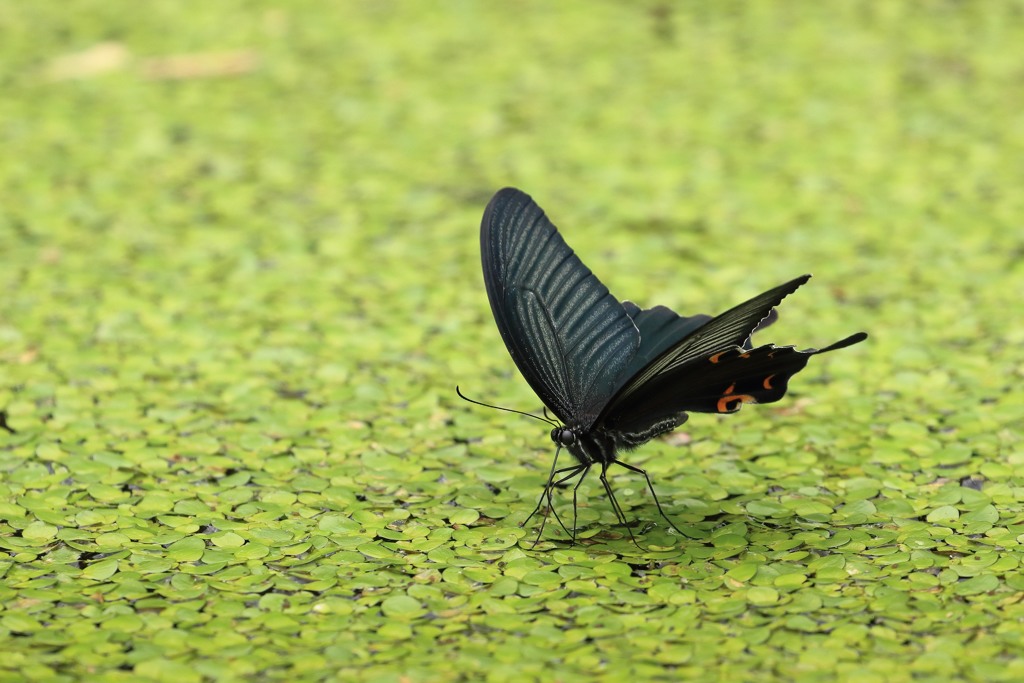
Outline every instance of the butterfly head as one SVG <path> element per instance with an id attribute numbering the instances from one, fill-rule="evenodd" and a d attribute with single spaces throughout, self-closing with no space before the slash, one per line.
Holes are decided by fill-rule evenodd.
<path id="1" fill-rule="evenodd" d="M 563 426 L 558 426 L 551 430 L 551 438 L 554 443 L 563 447 L 569 447 L 575 444 L 577 440 L 576 434 L 570 428 Z"/>

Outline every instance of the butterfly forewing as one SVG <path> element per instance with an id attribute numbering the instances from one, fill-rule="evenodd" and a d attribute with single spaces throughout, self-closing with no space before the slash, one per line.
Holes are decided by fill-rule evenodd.
<path id="1" fill-rule="evenodd" d="M 621 304 L 575 255 L 537 204 L 523 192 L 508 187 L 498 192 L 486 208 L 480 232 L 484 279 L 492 311 L 505 344 L 524 377 L 546 405 L 566 424 L 592 424 L 620 385 L 620 378 L 639 347 L 639 332 Z"/>

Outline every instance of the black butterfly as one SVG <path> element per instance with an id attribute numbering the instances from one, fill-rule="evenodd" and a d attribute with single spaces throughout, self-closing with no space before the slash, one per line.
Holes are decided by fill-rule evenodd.
<path id="1" fill-rule="evenodd" d="M 618 459 L 618 451 L 632 449 L 685 423 L 689 412 L 732 413 L 746 403 L 770 403 L 784 397 L 789 378 L 804 368 L 811 356 L 843 348 L 866 339 L 863 331 L 821 349 L 796 350 L 793 346 L 764 345 L 753 349 L 749 335 L 775 321 L 774 307 L 811 277 L 804 275 L 768 291 L 716 317 L 704 315 L 680 316 L 664 306 L 642 309 L 630 302 L 619 303 L 572 251 L 538 205 L 526 193 L 507 187 L 493 196 L 482 218 L 481 237 L 483 275 L 492 311 L 502 337 L 516 365 L 541 400 L 564 424 L 555 423 L 550 435 L 557 447 L 550 475 L 532 518 L 546 499 L 552 510 L 552 489 L 580 475 L 573 492 L 575 510 L 576 492 L 592 465 L 601 465 L 600 479 L 619 522 L 630 528 L 606 478 L 608 467 L 614 463 L 644 476 L 660 512 L 667 520 L 645 471 Z M 558 454 L 563 446 L 575 457 L 577 465 L 556 469 Z M 575 518 L 572 531 L 565 530 L 575 540 Z"/>

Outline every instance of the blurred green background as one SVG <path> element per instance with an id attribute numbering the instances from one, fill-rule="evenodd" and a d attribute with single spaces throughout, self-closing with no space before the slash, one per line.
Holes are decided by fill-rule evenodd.
<path id="1" fill-rule="evenodd" d="M 1020 2 L 371 2 L 0 2 L 0 406 L 8 426 L 0 438 L 0 680 L 579 681 L 589 680 L 1016 681 L 1024 677 L 1022 393 L 1024 258 L 1024 5 Z M 530 192 L 614 295 L 644 304 L 713 314 L 803 272 L 816 273 L 760 341 L 813 347 L 865 328 L 869 343 L 811 362 L 783 401 L 724 418 L 695 415 L 683 429 L 627 457 L 650 472 L 663 504 L 687 537 L 667 532 L 642 481 L 622 470 L 612 480 L 644 549 L 629 542 L 594 480 L 581 491 L 581 543 L 547 540 L 530 550 L 536 527 L 519 528 L 540 492 L 552 453 L 546 430 L 526 419 L 471 407 L 453 396 L 456 382 L 475 398 L 530 411 L 541 407 L 510 361 L 491 319 L 479 272 L 478 223 L 489 196 L 506 184 Z"/>

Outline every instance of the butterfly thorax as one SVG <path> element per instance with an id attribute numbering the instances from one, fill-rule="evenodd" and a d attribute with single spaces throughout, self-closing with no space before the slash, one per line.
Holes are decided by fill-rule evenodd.
<path id="1" fill-rule="evenodd" d="M 553 429 L 551 435 L 552 440 L 556 445 L 566 448 L 579 463 L 587 465 L 599 463 L 610 463 L 615 461 L 618 448 L 618 440 L 613 433 L 605 431 L 586 431 L 581 427 L 573 427 L 561 426 Z"/>

